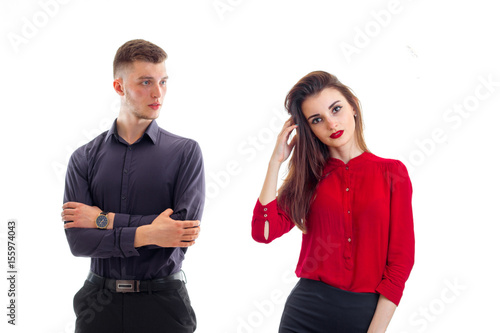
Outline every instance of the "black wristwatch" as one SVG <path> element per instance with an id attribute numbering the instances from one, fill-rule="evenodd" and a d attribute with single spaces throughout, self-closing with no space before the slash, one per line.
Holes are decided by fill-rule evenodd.
<path id="1" fill-rule="evenodd" d="M 102 230 L 106 229 L 109 223 L 108 217 L 107 216 L 109 212 L 101 212 L 98 216 L 95 221 L 97 228 Z"/>

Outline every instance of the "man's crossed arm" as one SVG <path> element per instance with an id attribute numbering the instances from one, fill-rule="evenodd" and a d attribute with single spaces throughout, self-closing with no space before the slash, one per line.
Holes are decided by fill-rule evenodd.
<path id="1" fill-rule="evenodd" d="M 156 217 L 151 224 L 139 226 L 136 231 L 134 242 L 134 247 L 139 247 L 149 245 L 154 245 L 162 247 L 188 247 L 194 245 L 200 231 L 200 220 L 190 220 L 180 221 L 170 218 L 174 210 L 169 208 Z M 97 217 L 102 211 L 99 207 L 91 206 L 77 202 L 67 202 L 62 206 L 63 210 L 61 214 L 65 229 L 76 228 L 97 228 L 95 221 Z M 107 229 L 113 229 L 115 213 L 108 213 L 108 224 Z"/>

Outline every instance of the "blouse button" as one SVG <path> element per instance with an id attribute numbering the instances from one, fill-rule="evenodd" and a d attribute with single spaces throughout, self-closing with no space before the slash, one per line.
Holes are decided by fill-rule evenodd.
<path id="1" fill-rule="evenodd" d="M 348 210 L 348 214 L 350 214 L 350 210 Z"/>
<path id="2" fill-rule="evenodd" d="M 267 208 L 262 209 L 265 211 L 267 211 Z"/>
<path id="3" fill-rule="evenodd" d="M 350 167 L 346 166 L 346 170 L 350 169 L 348 168 Z"/>
<path id="4" fill-rule="evenodd" d="M 346 191 L 349 191 L 349 188 L 346 188 Z"/>
<path id="5" fill-rule="evenodd" d="M 351 238 L 348 238 L 348 242 L 351 242 Z"/>
<path id="6" fill-rule="evenodd" d="M 267 214 L 264 214 L 264 217 L 267 217 Z"/>

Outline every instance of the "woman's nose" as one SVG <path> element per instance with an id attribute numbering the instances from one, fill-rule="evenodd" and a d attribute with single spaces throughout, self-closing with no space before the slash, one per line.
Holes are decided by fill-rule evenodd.
<path id="1" fill-rule="evenodd" d="M 332 115 L 330 115 L 326 117 L 325 121 L 329 129 L 331 130 L 336 128 L 338 123 L 336 118 Z"/>

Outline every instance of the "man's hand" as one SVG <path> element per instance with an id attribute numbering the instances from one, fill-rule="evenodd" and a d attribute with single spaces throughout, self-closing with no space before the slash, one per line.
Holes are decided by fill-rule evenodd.
<path id="1" fill-rule="evenodd" d="M 188 247 L 193 245 L 198 237 L 200 230 L 200 221 L 196 220 L 189 220 L 181 221 L 173 220 L 170 216 L 173 212 L 173 210 L 169 208 L 160 214 L 150 225 L 139 227 L 136 232 L 135 247 L 138 247 L 146 245 L 156 245 L 162 247 Z"/>
<path id="2" fill-rule="evenodd" d="M 101 208 L 94 206 L 89 206 L 82 203 L 74 202 L 67 202 L 62 206 L 63 210 L 61 214 L 63 222 L 69 222 L 64 224 L 64 229 L 71 228 L 97 228 L 95 221 L 97 217 L 101 212 Z"/>

